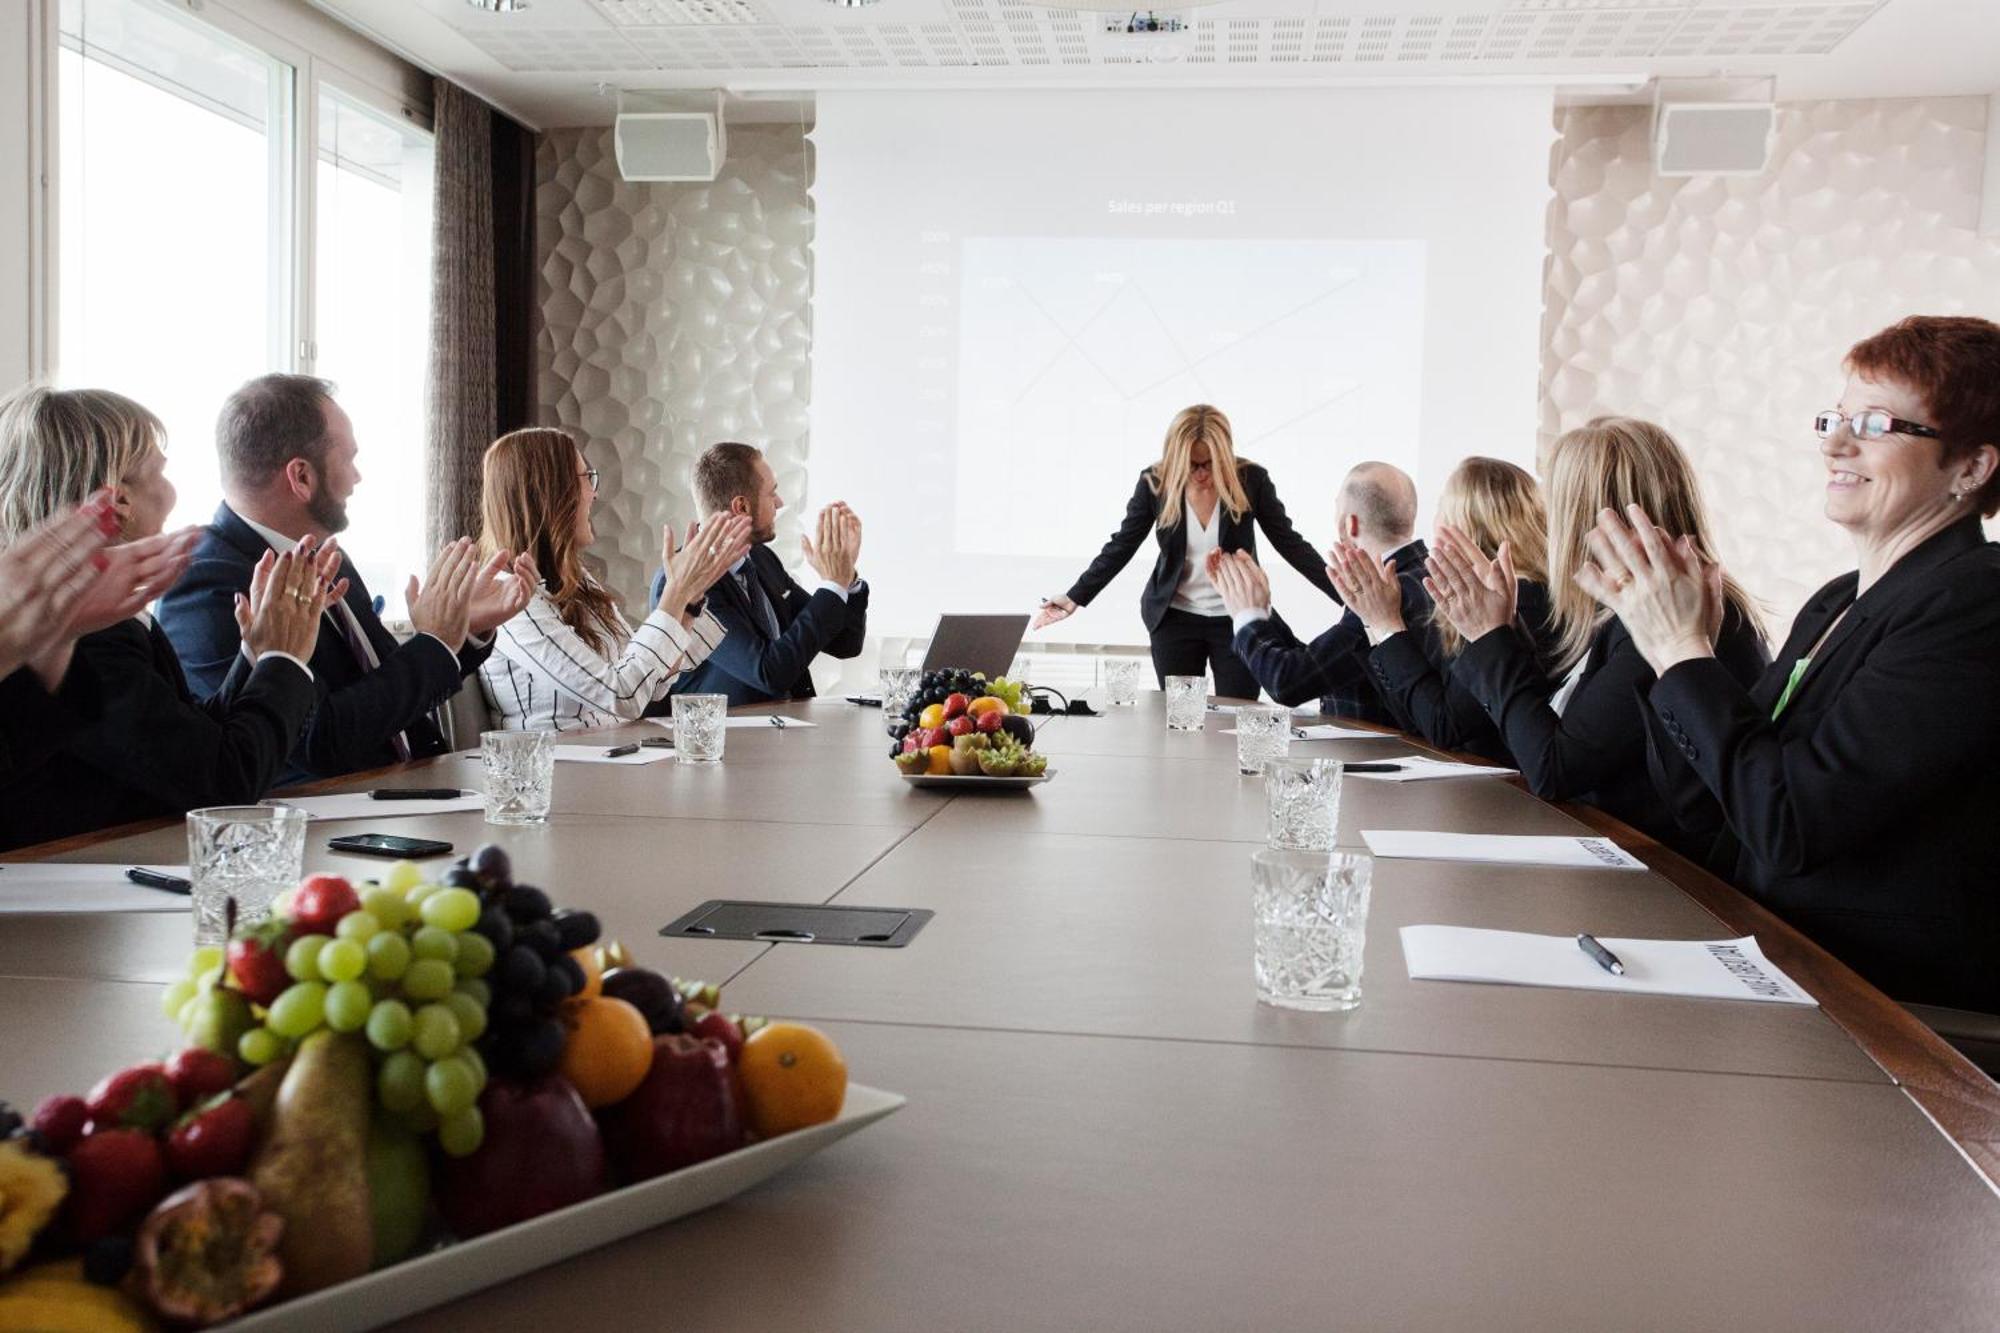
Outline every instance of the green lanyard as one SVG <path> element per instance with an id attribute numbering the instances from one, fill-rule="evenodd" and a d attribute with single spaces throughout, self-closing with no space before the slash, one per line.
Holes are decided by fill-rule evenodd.
<path id="1" fill-rule="evenodd" d="M 1788 680 L 1772 711 L 1771 718 L 1775 722 L 1790 702 L 1812 660 L 1811 654 L 1797 659 Z"/>

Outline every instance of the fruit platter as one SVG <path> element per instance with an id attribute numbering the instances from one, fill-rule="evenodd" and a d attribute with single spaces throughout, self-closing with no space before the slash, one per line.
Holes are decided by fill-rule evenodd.
<path id="1" fill-rule="evenodd" d="M 514 882 L 506 852 L 486 845 L 432 882 L 415 863 L 396 862 L 378 882 L 315 874 L 278 900 L 270 920 L 233 929 L 226 946 L 198 948 L 161 1000 L 184 1040 L 173 1055 L 110 1073 L 85 1094 L 48 1096 L 27 1118 L 0 1103 L 0 1329 L 370 1328 L 723 1201 L 901 1107 L 902 1097 L 851 1083 L 832 1039 L 805 1025 L 726 1014 L 717 988 L 636 966 L 587 911 L 560 911 L 540 888 Z"/>
<path id="2" fill-rule="evenodd" d="M 902 714 L 890 718 L 887 728 L 892 741 L 891 757 L 907 783 L 911 786 L 1003 790 L 1036 786 L 1053 776 L 1045 756 L 1035 750 L 1036 729 L 1029 719 L 1026 689 L 1022 683 L 965 670 L 947 669 L 924 673 Z"/>

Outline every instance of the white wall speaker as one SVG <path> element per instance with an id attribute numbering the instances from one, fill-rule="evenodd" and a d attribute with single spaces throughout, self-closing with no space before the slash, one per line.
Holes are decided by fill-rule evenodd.
<path id="1" fill-rule="evenodd" d="M 1664 103 L 1656 106 L 1654 130 L 1655 167 L 1657 174 L 1666 178 L 1705 175 L 1757 175 L 1767 168 L 1776 137 L 1777 107 L 1772 102 L 1716 102 L 1712 103 Z"/>
<path id="2" fill-rule="evenodd" d="M 627 182 L 667 182 L 714 181 L 726 157 L 726 131 L 721 114 L 712 112 L 620 112 L 614 123 L 614 154 L 621 175 Z"/>

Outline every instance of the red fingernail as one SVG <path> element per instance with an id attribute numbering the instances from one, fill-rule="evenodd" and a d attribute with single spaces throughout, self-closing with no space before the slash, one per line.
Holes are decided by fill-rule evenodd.
<path id="1" fill-rule="evenodd" d="M 92 553 L 91 562 L 94 568 L 101 573 L 108 569 L 110 565 L 110 560 L 106 554 L 100 551 Z"/>

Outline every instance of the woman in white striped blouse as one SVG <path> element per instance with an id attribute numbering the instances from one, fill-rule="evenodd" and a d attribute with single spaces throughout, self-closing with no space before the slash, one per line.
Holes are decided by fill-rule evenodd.
<path id="1" fill-rule="evenodd" d="M 726 632 L 711 615 L 697 609 L 709 589 L 749 547 L 748 517 L 720 516 L 705 530 L 694 524 L 678 551 L 670 524 L 663 532 L 663 560 L 668 576 L 659 603 L 635 629 L 582 561 L 582 551 L 595 539 L 590 514 L 598 475 L 566 432 L 531 427 L 496 440 L 484 456 L 482 549 L 519 551 L 531 557 L 542 583 L 524 610 L 498 628 L 494 651 L 478 671 L 485 700 L 503 729 L 567 731 L 609 726 L 638 719 L 649 704 L 666 696 L 677 676 L 704 661 Z"/>

